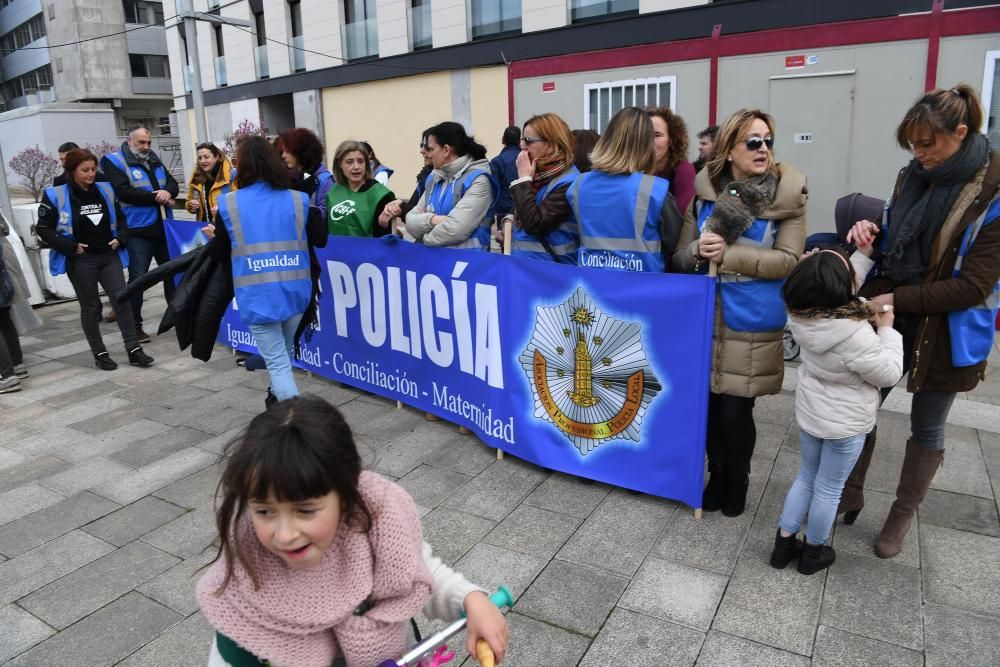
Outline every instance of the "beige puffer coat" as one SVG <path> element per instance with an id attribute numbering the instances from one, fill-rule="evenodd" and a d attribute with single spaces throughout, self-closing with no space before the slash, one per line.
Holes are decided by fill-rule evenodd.
<path id="1" fill-rule="evenodd" d="M 717 291 L 713 343 L 711 393 L 750 397 L 779 393 L 782 385 L 784 366 L 782 347 L 783 330 L 763 332 L 739 332 L 726 327 L 722 316 L 721 297 Z M 782 163 L 777 165 L 779 182 L 772 206 L 759 217 L 779 222 L 773 249 L 765 250 L 743 245 L 730 245 L 725 252 L 719 273 L 739 274 L 765 279 L 784 279 L 790 274 L 804 249 L 806 230 L 805 214 L 807 197 L 806 177 L 793 166 Z M 673 270 L 680 272 L 693 272 L 697 264 L 697 229 L 695 209 L 698 200 L 713 201 L 718 197 L 707 172 L 704 168 L 695 178 L 696 197 L 687 211 L 674 257 Z"/>

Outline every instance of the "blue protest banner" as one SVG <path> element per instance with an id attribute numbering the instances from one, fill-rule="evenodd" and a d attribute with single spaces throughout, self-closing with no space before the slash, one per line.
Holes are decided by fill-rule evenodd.
<path id="1" fill-rule="evenodd" d="M 315 251 L 323 269 L 318 325 L 296 365 L 313 372 L 404 403 L 471 429 L 486 443 L 538 465 L 680 501 L 697 508 L 701 503 L 715 282 L 706 276 L 633 273 L 591 269 L 473 251 L 434 249 L 388 237 L 381 239 L 332 237 L 327 248 Z M 231 308 L 220 329 L 220 341 L 235 349 L 252 350 L 253 338 Z"/>

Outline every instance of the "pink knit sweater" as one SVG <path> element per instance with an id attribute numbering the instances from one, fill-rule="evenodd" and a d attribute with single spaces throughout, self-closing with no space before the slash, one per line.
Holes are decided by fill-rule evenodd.
<path id="1" fill-rule="evenodd" d="M 343 656 L 350 667 L 368 667 L 388 658 L 397 657 L 405 651 L 405 623 L 418 612 L 431 594 L 432 577 L 421 556 L 422 537 L 419 518 L 413 501 L 405 490 L 372 472 L 361 472 L 359 491 L 373 517 L 372 527 L 366 535 L 342 522 L 328 551 L 317 567 L 307 570 L 290 569 L 280 557 L 267 550 L 255 536 L 248 516 L 239 517 L 235 532 L 241 550 L 256 573 L 261 589 L 255 591 L 251 579 L 237 559 L 232 580 L 221 595 L 215 595 L 226 574 L 222 559 L 213 564 L 197 583 L 197 595 L 203 614 L 213 627 L 258 657 L 278 665 L 328 667 L 335 657 Z M 373 606 L 362 616 L 353 615 L 354 610 L 370 596 Z"/>

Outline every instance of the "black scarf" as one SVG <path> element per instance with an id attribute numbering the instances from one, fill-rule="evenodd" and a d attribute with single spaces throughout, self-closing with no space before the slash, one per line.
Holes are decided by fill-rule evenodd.
<path id="1" fill-rule="evenodd" d="M 983 135 L 971 132 L 955 154 L 937 167 L 926 170 L 914 159 L 906 170 L 898 195 L 892 203 L 887 241 L 887 250 L 882 258 L 880 274 L 900 284 L 913 284 L 919 282 L 930 265 L 933 242 L 944 223 L 962 189 L 985 162 L 989 153 L 989 143 Z"/>

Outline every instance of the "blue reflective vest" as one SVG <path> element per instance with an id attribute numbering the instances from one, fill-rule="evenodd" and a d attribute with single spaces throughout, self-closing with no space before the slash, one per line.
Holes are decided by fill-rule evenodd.
<path id="1" fill-rule="evenodd" d="M 973 366 L 986 360 L 989 354 L 995 338 L 997 312 L 1000 305 L 1000 283 L 998 283 L 984 302 L 970 308 L 948 313 L 948 320 L 951 343 L 952 362 L 955 367 Z M 1000 216 L 1000 196 L 997 196 L 981 216 L 966 229 L 952 275 L 954 279 L 959 276 L 963 260 L 974 243 L 981 229 L 987 225 L 994 224 Z"/>
<path id="2" fill-rule="evenodd" d="M 515 228 L 513 236 L 511 254 L 529 258 L 576 265 L 579 245 L 579 228 L 571 208 L 568 218 L 557 227 L 543 237 L 555 255 L 555 259 L 537 237 L 522 228 Z M 579 170 L 573 165 L 570 170 L 550 181 L 537 191 L 535 200 L 538 205 L 555 189 L 564 185 L 572 185 L 579 176 Z"/>
<path id="3" fill-rule="evenodd" d="M 305 311 L 309 303 L 312 287 L 308 242 L 305 228 L 310 198 L 304 193 L 291 190 L 276 190 L 261 181 L 219 198 L 218 216 L 228 231 L 232 246 L 232 268 L 235 296 L 241 318 L 247 324 L 281 322 Z"/>
<path id="4" fill-rule="evenodd" d="M 391 169 L 384 165 L 380 165 L 374 169 L 373 174 L 373 178 L 381 173 L 387 173 L 387 179 L 391 177 L 394 172 L 395 171 Z"/>
<path id="5" fill-rule="evenodd" d="M 46 196 L 54 205 L 59 215 L 59 220 L 55 229 L 58 234 L 75 240 L 73 232 L 73 213 L 69 193 L 69 184 L 49 187 L 44 190 Z M 117 217 L 114 191 L 109 182 L 96 182 L 92 185 L 97 187 L 105 202 L 110 218 L 110 226 L 112 237 L 117 239 Z M 56 276 L 66 273 L 67 256 L 52 249 L 49 256 L 49 271 L 52 276 Z M 127 266 L 129 261 L 127 250 L 122 245 L 117 251 L 122 265 Z"/>
<path id="6" fill-rule="evenodd" d="M 787 319 L 785 306 L 780 293 L 785 279 L 762 279 L 739 274 L 719 274 L 723 318 L 726 326 L 734 331 L 753 332 L 777 331 L 783 328 Z M 778 221 L 757 218 L 735 243 L 739 245 L 747 245 L 765 250 L 772 249 L 777 233 Z M 700 200 L 696 200 L 697 226 L 700 231 L 713 210 L 716 202 Z"/>
<path id="7" fill-rule="evenodd" d="M 122 150 L 106 155 L 104 159 L 109 161 L 128 177 L 132 187 L 149 192 L 154 192 L 154 187 L 146 170 L 137 165 L 129 165 Z M 155 225 L 159 220 L 159 205 L 137 205 L 121 202 L 122 209 L 125 215 L 127 226 L 131 228 L 141 228 Z M 161 162 L 154 169 L 154 174 L 161 189 L 165 186 L 167 179 L 167 174 Z M 173 211 L 169 206 L 165 206 L 166 218 L 173 219 Z"/>
<path id="8" fill-rule="evenodd" d="M 476 168 L 465 173 L 460 179 L 447 182 L 440 180 L 433 182 L 434 172 L 428 174 L 425 189 L 425 202 L 427 211 L 436 215 L 447 215 L 461 199 L 464 193 L 477 178 L 484 177 L 489 181 L 493 197 L 489 207 L 477 228 L 467 240 L 451 247 L 457 248 L 488 251 L 490 247 L 490 227 L 493 221 L 494 212 L 499 190 L 499 183 L 490 171 Z"/>
<path id="9" fill-rule="evenodd" d="M 641 173 L 613 175 L 598 171 L 590 171 L 579 176 L 567 193 L 578 224 L 580 237 L 578 254 L 579 266 L 619 270 L 657 272 L 665 272 L 659 226 L 660 212 L 669 193 L 669 180 Z"/>

